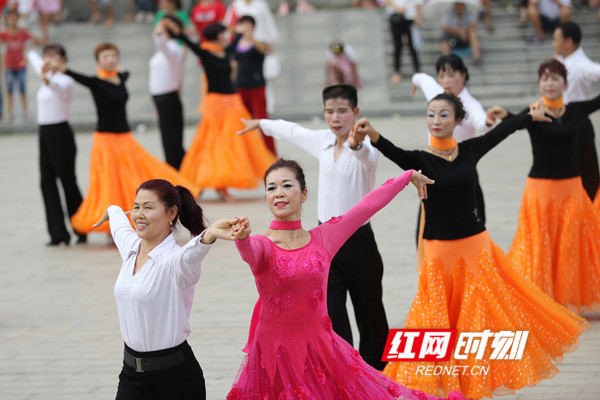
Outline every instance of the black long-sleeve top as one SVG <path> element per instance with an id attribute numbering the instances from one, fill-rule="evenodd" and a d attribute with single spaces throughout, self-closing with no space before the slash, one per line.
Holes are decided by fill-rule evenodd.
<path id="1" fill-rule="evenodd" d="M 375 145 L 384 155 L 403 169 L 410 169 L 421 170 L 424 175 L 435 180 L 435 184 L 428 186 L 428 199 L 423 200 L 426 216 L 423 236 L 425 239 L 452 240 L 469 237 L 482 232 L 486 229 L 480 217 L 476 199 L 477 172 L 476 166 L 480 158 L 516 130 L 528 127 L 532 122 L 531 115 L 525 114 L 504 121 L 485 135 L 466 140 L 458 144 L 459 154 L 453 162 L 422 150 L 409 151 L 398 148 L 388 140 L 381 136 Z"/>
<path id="2" fill-rule="evenodd" d="M 255 46 L 253 46 L 245 51 L 241 51 L 236 48 L 234 55 L 234 59 L 238 62 L 236 81 L 236 87 L 240 89 L 248 89 L 262 87 L 266 85 L 266 84 L 263 74 L 263 67 L 265 56 L 264 54 L 257 50 Z"/>
<path id="3" fill-rule="evenodd" d="M 567 104 L 563 115 L 560 119 L 548 116 L 552 119 L 552 123 L 534 122 L 528 129 L 529 135 L 532 147 L 533 159 L 533 164 L 528 176 L 532 178 L 555 179 L 565 179 L 580 176 L 580 162 L 579 158 L 580 132 L 578 128 L 582 120 L 592 113 L 600 108 L 600 95 L 593 99 L 582 102 L 575 102 Z M 528 107 L 518 115 L 524 114 L 530 111 Z M 508 119 L 514 116 L 510 113 Z"/>
<path id="4" fill-rule="evenodd" d="M 97 132 L 124 133 L 129 132 L 130 128 L 127 120 L 126 105 L 128 98 L 128 92 L 125 86 L 125 82 L 129 76 L 128 72 L 117 73 L 121 83 L 115 84 L 94 76 L 88 76 L 80 74 L 69 69 L 67 69 L 65 73 L 70 76 L 77 82 L 89 88 L 92 94 L 96 108 L 98 119 L 96 129 Z"/>
<path id="5" fill-rule="evenodd" d="M 198 44 L 191 42 L 187 36 L 181 34 L 179 35 L 174 35 L 174 37 L 183 41 L 197 57 L 201 59 L 203 65 L 206 73 L 208 84 L 208 93 L 232 94 L 237 92 L 231 80 L 232 70 L 230 59 L 242 35 L 237 35 L 228 47 L 225 48 L 225 58 L 218 57 L 209 51 L 201 48 Z"/>

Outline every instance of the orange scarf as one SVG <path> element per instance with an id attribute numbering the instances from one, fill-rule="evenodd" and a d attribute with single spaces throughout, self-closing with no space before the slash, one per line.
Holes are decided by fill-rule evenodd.
<path id="1" fill-rule="evenodd" d="M 561 95 L 561 97 L 555 100 L 551 100 L 544 97 L 542 97 L 542 99 L 544 103 L 548 108 L 559 109 L 564 107 L 563 97 Z"/>
<path id="2" fill-rule="evenodd" d="M 553 100 L 545 98 L 547 97 L 542 96 L 542 100 L 546 107 L 554 109 L 560 109 L 564 107 L 564 103 L 562 95 L 559 99 Z M 539 103 L 540 102 L 536 102 L 532 104 L 531 105 L 534 109 L 538 107 Z"/>
<path id="3" fill-rule="evenodd" d="M 204 42 L 202 42 L 200 46 L 202 48 L 200 49 L 216 52 L 223 52 L 224 50 L 223 46 L 217 44 L 212 42 L 206 41 Z"/>
<path id="4" fill-rule="evenodd" d="M 98 67 L 97 70 L 97 76 L 102 79 L 106 79 L 113 78 L 117 77 L 119 71 L 115 70 L 110 71 L 100 67 Z"/>
<path id="5" fill-rule="evenodd" d="M 441 150 L 447 150 L 452 149 L 457 146 L 457 144 L 456 140 L 452 137 L 445 139 L 438 138 L 433 136 L 434 135 L 430 135 L 431 148 L 432 147 Z"/>

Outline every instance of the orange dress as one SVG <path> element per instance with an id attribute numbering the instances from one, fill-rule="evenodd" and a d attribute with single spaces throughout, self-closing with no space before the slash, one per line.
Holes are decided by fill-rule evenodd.
<path id="1" fill-rule="evenodd" d="M 247 189 L 256 187 L 263 178 L 264 172 L 276 159 L 266 146 L 259 133 L 254 131 L 238 136 L 237 132 L 246 128 L 240 119 L 252 119 L 244 106 L 240 96 L 235 90 L 231 81 L 231 65 L 228 57 L 232 54 L 239 39 L 239 34 L 226 50 L 212 42 L 205 42 L 200 46 L 192 42 L 184 35 L 177 36 L 202 60 L 208 83 L 208 92 L 203 101 L 204 108 L 202 118 L 198 125 L 195 136 L 182 161 L 180 171 L 187 178 L 204 188 L 224 189 L 229 188 Z M 218 55 L 224 52 L 224 57 Z"/>
<path id="2" fill-rule="evenodd" d="M 453 391 L 460 391 L 467 398 L 475 399 L 513 392 L 521 388 L 534 385 L 558 372 L 553 362 L 560 361 L 563 354 L 577 348 L 579 335 L 589 326 L 588 322 L 554 301 L 519 273 L 502 251 L 490 238 L 481 219 L 476 198 L 477 175 L 476 168 L 478 160 L 509 134 L 531 123 L 531 117 L 523 115 L 501 124 L 482 136 L 458 143 L 458 156 L 451 161 L 424 151 L 408 151 L 398 148 L 382 136 L 374 146 L 402 168 L 420 170 L 437 183 L 428 187 L 428 199 L 424 200 L 423 260 L 420 264 L 418 291 L 407 316 L 404 328 L 433 329 L 456 329 L 460 332 L 505 331 L 529 331 L 522 359 L 516 360 L 501 360 L 491 359 L 492 346 L 488 345 L 482 359 L 478 360 L 473 354 L 463 360 L 452 358 L 445 362 L 389 362 L 382 372 L 402 385 L 437 396 L 444 396 Z M 441 373 L 427 373 L 427 367 L 445 367 Z"/>
<path id="3" fill-rule="evenodd" d="M 528 130 L 532 146 L 533 164 L 526 182 L 519 214 L 518 228 L 509 253 L 513 265 L 547 294 L 560 303 L 579 312 L 600 309 L 600 210 L 594 207 L 583 187 L 580 175 L 580 159 L 579 142 L 585 138 L 580 128 L 581 121 L 594 111 L 600 108 L 600 95 L 590 101 L 568 103 L 560 120 L 553 119 L 550 123 L 535 122 Z"/>
<path id="4" fill-rule="evenodd" d="M 519 213 L 519 224 L 510 250 L 508 254 L 515 266 L 519 266 L 520 272 L 558 302 L 579 312 L 597 310 L 600 306 L 600 208 L 595 208 L 584 189 L 580 177 L 564 179 L 551 179 L 527 178 Z"/>
<path id="5" fill-rule="evenodd" d="M 90 158 L 90 168 L 88 192 L 77 211 L 71 218 L 71 224 L 77 233 L 88 233 L 93 230 L 98 231 L 109 231 L 109 225 L 105 224 L 95 229 L 91 226 L 98 221 L 109 205 L 117 205 L 126 210 L 132 208 L 138 186 L 146 180 L 161 178 L 169 181 L 174 185 L 186 186 L 194 195 L 200 194 L 200 188 L 191 181 L 186 179 L 171 166 L 155 157 L 144 149 L 133 137 L 128 124 L 126 114 L 126 105 L 128 94 L 125 84 L 129 73 L 118 73 L 119 84 L 95 77 L 86 76 L 67 69 L 66 73 L 91 90 L 98 115 L 97 129 L 94 134 Z"/>
<path id="6" fill-rule="evenodd" d="M 79 233 L 88 233 L 93 230 L 109 232 L 109 225 L 105 224 L 98 228 L 92 228 L 93 224 L 98 221 L 109 205 L 118 205 L 124 210 L 131 210 L 136 196 L 136 191 L 140 184 L 150 179 L 165 179 L 173 184 L 187 187 L 196 197 L 200 192 L 200 188 L 191 181 L 186 179 L 175 169 L 146 151 L 134 138 L 132 132 L 122 133 L 107 133 L 95 132 L 91 149 L 90 162 L 89 185 L 87 194 L 77 211 L 71 218 L 72 227 Z"/>

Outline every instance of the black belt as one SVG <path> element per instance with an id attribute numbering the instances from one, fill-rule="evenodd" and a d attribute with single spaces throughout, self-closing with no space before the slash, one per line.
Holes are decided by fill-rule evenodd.
<path id="1" fill-rule="evenodd" d="M 175 366 L 185 361 L 185 355 L 184 350 L 180 348 L 164 355 L 151 356 L 147 357 L 138 357 L 128 352 L 127 348 L 124 349 L 124 363 L 130 367 L 135 369 L 135 371 L 141 373 L 141 372 L 161 370 Z"/>

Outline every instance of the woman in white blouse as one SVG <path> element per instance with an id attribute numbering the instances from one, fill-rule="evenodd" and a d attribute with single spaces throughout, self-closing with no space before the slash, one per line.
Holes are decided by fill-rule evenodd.
<path id="1" fill-rule="evenodd" d="M 114 288 L 121 331 L 125 345 L 123 367 L 119 377 L 116 400 L 146 398 L 165 399 L 206 399 L 205 383 L 202 370 L 186 340 L 190 333 L 189 318 L 195 286 L 199 279 L 202 261 L 216 238 L 234 238 L 234 232 L 226 229 L 236 224 L 235 220 L 219 220 L 206 229 L 202 210 L 188 189 L 173 185 L 166 180 L 156 179 L 144 182 L 138 188 L 132 212 L 125 212 L 118 206 L 110 206 L 94 227 L 110 220 L 111 234 L 123 260 L 122 266 Z M 194 237 L 182 248 L 176 242 L 171 228 L 179 221 Z M 136 230 L 129 223 L 129 213 Z"/>

